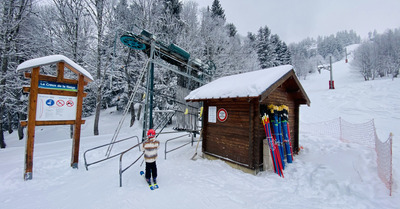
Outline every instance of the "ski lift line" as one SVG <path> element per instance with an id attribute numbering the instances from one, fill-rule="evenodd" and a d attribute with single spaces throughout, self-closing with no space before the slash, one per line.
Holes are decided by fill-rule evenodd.
<path id="1" fill-rule="evenodd" d="M 177 103 L 182 105 L 186 105 L 186 101 L 185 103 L 181 101 L 177 100 L 173 97 L 165 94 L 153 91 L 152 92 L 157 94 L 154 96 L 159 97 L 157 96 L 165 98 L 172 100 Z M 191 108 L 196 108 L 196 109 L 199 107 L 195 106 L 189 105 L 187 106 Z"/>
<path id="2" fill-rule="evenodd" d="M 154 113 L 175 113 L 175 110 L 154 110 Z"/>
<path id="3" fill-rule="evenodd" d="M 123 123 L 130 108 L 138 89 L 144 75 L 146 71 L 147 67 L 150 62 L 150 59 L 148 59 L 143 68 L 138 80 L 137 81 L 134 89 L 127 104 L 123 113 L 123 116 L 119 122 L 119 123 L 116 130 L 115 131 L 110 144 L 106 152 L 106 156 L 109 157 L 110 154 L 113 147 L 113 142 L 116 140 L 121 128 Z"/>
<path id="4" fill-rule="evenodd" d="M 168 66 L 162 63 L 157 61 L 153 61 L 154 64 L 157 64 L 165 68 L 178 74 L 189 78 L 197 82 L 202 84 L 206 84 L 206 82 L 199 79 L 195 77 L 188 74 L 189 73 L 182 72 L 178 70 L 171 68 Z"/>

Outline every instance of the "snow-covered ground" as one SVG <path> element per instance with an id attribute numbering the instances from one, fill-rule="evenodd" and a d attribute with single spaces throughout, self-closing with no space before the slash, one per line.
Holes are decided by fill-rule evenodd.
<path id="1" fill-rule="evenodd" d="M 159 135 L 159 139 L 162 143 L 157 163 L 159 175 L 158 180 L 160 188 L 152 192 L 138 174 L 145 167 L 140 165 L 141 159 L 123 174 L 123 187 L 119 187 L 119 158 L 94 165 L 85 170 L 83 155 L 84 151 L 96 146 L 109 143 L 122 115 L 110 109 L 101 113 L 100 136 L 93 136 L 93 117 L 86 118 L 86 123 L 82 129 L 79 169 L 71 169 L 70 164 L 72 143 L 69 137 L 69 126 L 37 127 L 36 134 L 33 167 L 33 180 L 23 181 L 25 144 L 25 140 L 18 140 L 16 132 L 6 136 L 7 149 L 0 149 L 0 208 L 20 209 L 27 208 L 156 208 L 191 208 L 195 209 L 214 208 L 348 208 L 399 208 L 400 196 L 398 187 L 400 160 L 399 126 L 400 122 L 400 98 L 398 92 L 400 88 L 400 79 L 382 79 L 365 82 L 361 76 L 352 73 L 349 65 L 341 61 L 333 64 L 333 74 L 336 90 L 328 90 L 329 72 L 324 71 L 320 74 L 314 74 L 301 81 L 311 101 L 311 107 L 304 106 L 300 109 L 301 123 L 311 123 L 330 120 L 340 117 L 352 123 L 362 123 L 374 118 L 378 135 L 381 140 L 386 140 L 390 132 L 394 133 L 393 148 L 393 194 L 389 197 L 389 191 L 378 177 L 375 151 L 362 145 L 342 142 L 329 136 L 321 137 L 305 131 L 300 131 L 300 145 L 305 148 L 295 158 L 294 163 L 288 165 L 284 171 L 285 179 L 271 172 L 262 172 L 255 176 L 232 168 L 220 160 L 214 161 L 199 158 L 195 161 L 190 160 L 195 151 L 195 146 L 189 145 L 168 154 L 165 161 L 164 152 L 166 140 L 180 134 Z M 119 138 L 140 135 L 139 125 L 129 128 L 126 121 Z M 125 167 L 142 153 L 135 149 L 122 160 Z M 89 162 L 101 159 L 105 153 L 105 149 L 88 153 Z M 173 142 L 168 142 L 168 149 L 178 146 L 191 138 L 185 137 Z M 119 148 L 137 143 L 135 139 L 124 142 L 112 150 L 116 152 Z"/>

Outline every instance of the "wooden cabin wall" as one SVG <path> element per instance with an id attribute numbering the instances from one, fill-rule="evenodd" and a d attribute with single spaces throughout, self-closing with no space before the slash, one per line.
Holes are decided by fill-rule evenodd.
<path id="1" fill-rule="evenodd" d="M 204 134 L 203 139 L 203 152 L 213 154 L 223 158 L 229 159 L 238 164 L 249 168 L 254 167 L 254 149 L 253 142 L 249 143 L 252 139 L 252 134 L 250 128 L 254 122 L 249 120 L 254 117 L 255 105 L 251 103 L 248 99 L 241 98 L 239 99 L 209 100 L 204 102 L 203 119 L 203 130 Z M 224 108 L 228 113 L 228 119 L 224 122 L 216 121 L 216 123 L 212 123 L 208 122 L 208 106 L 216 106 L 217 112 L 220 108 Z M 252 109 L 253 114 L 249 114 L 251 110 Z"/>
<path id="2" fill-rule="evenodd" d="M 276 89 L 263 101 L 259 104 L 268 105 L 272 104 L 277 105 L 285 105 L 289 107 L 289 124 L 291 140 L 292 147 L 293 151 L 297 150 L 299 142 L 298 138 L 299 136 L 298 132 L 299 122 L 299 105 L 293 98 L 291 94 L 287 92 L 285 87 L 281 86 Z"/>

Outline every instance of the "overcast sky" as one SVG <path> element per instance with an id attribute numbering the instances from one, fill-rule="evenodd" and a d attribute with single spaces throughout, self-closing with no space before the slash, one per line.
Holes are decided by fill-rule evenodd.
<path id="1" fill-rule="evenodd" d="M 219 0 L 224 11 L 228 23 L 233 23 L 241 35 L 246 36 L 248 32 L 256 33 L 260 27 L 268 26 L 272 31 L 273 34 L 278 34 L 280 38 L 288 44 L 294 42 L 298 42 L 308 37 L 316 38 L 318 35 L 327 36 L 343 30 L 353 30 L 363 38 L 367 37 L 369 32 L 376 29 L 378 33 L 382 33 L 387 29 L 391 29 L 400 28 L 400 0 Z M 213 0 L 192 0 L 198 3 L 200 8 L 212 5 Z"/>

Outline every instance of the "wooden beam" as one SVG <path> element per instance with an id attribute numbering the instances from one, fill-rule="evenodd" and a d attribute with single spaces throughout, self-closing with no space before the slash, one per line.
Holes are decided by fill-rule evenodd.
<path id="1" fill-rule="evenodd" d="M 27 142 L 26 140 L 25 163 L 24 180 L 31 180 L 32 178 L 33 166 L 33 159 L 34 143 L 35 131 L 36 111 L 37 103 L 38 91 L 39 75 L 40 67 L 36 67 L 32 69 L 31 84 L 32 88 L 30 88 L 28 115 Z"/>
<path id="2" fill-rule="evenodd" d="M 62 83 L 64 79 L 64 62 L 59 62 L 57 65 L 57 82 L 58 82 Z"/>
<path id="3" fill-rule="evenodd" d="M 84 76 L 81 74 L 79 74 L 78 83 L 78 91 L 77 102 L 76 117 L 75 121 L 76 121 L 74 128 L 74 132 L 72 150 L 71 163 L 71 167 L 76 168 L 78 168 L 79 152 L 80 141 L 82 114 L 83 97 L 84 91 L 83 93 L 84 87 Z"/>
<path id="4" fill-rule="evenodd" d="M 249 153 L 248 160 L 249 164 L 249 168 L 254 169 L 255 167 L 255 163 L 254 146 L 255 148 L 254 142 L 255 144 L 254 135 L 254 104 L 251 100 L 249 103 L 249 141 L 249 147 L 248 149 Z"/>
<path id="5" fill-rule="evenodd" d="M 73 125 L 75 124 L 75 120 L 61 120 L 59 121 L 36 121 L 35 124 L 37 126 L 43 126 L 60 125 Z M 28 121 L 20 121 L 21 126 L 23 126 L 23 127 L 28 125 Z M 81 124 L 85 124 L 85 120 L 81 120 Z"/>
<path id="6" fill-rule="evenodd" d="M 83 74 L 71 66 L 67 63 L 65 63 L 65 67 L 66 67 L 72 71 L 79 76 Z M 84 77 L 84 85 L 87 85 L 87 83 L 93 81 L 91 80 L 85 76 Z"/>

